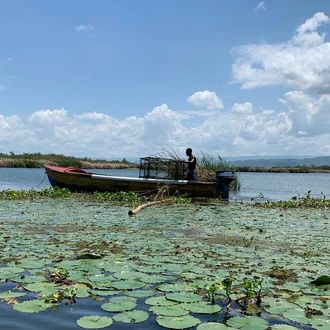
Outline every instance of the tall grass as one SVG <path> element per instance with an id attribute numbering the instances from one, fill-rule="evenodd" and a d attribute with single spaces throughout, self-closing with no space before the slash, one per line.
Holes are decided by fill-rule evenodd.
<path id="1" fill-rule="evenodd" d="M 217 170 L 226 170 L 234 172 L 235 179 L 232 183 L 230 187 L 233 190 L 239 190 L 241 185 L 237 176 L 236 171 L 236 167 L 230 164 L 223 158 L 219 155 L 214 156 L 207 153 L 202 152 L 198 152 L 193 154 L 197 157 L 197 167 L 198 177 L 199 181 L 207 181 L 215 177 Z M 164 148 L 162 148 L 158 156 L 178 160 L 182 160 L 182 156 L 177 150 L 173 149 L 168 150 Z"/>

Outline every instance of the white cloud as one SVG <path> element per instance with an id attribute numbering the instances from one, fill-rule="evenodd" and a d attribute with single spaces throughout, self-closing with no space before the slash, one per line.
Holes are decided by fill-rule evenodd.
<path id="1" fill-rule="evenodd" d="M 250 102 L 246 102 L 243 104 L 239 103 L 235 103 L 232 108 L 231 110 L 233 113 L 242 114 L 248 114 L 252 113 L 253 109 L 253 107 L 251 103 Z"/>
<path id="2" fill-rule="evenodd" d="M 318 99 L 301 91 L 292 91 L 286 93 L 283 99 L 279 100 L 288 108 L 288 117 L 293 121 L 292 133 L 300 135 L 304 131 L 304 135 L 315 136 L 327 133 L 329 132 L 330 122 L 330 95 L 321 95 Z"/>
<path id="3" fill-rule="evenodd" d="M 312 92 L 322 94 L 330 93 L 330 43 L 325 41 L 325 34 L 320 34 L 316 31 L 321 25 L 329 22 L 329 18 L 323 13 L 316 13 L 313 17 L 297 28 L 295 34 L 291 40 L 278 44 L 250 44 L 239 47 L 232 52 L 238 57 L 232 67 L 234 82 L 242 84 L 242 89 L 250 89 L 258 87 L 274 85 L 286 85 L 301 89 L 303 91 Z"/>
<path id="4" fill-rule="evenodd" d="M 77 25 L 79 26 L 75 26 L 74 28 L 77 33 L 81 32 L 82 31 L 90 31 L 95 29 L 93 25 Z"/>
<path id="5" fill-rule="evenodd" d="M 5 88 L 5 86 L 4 85 L 0 85 L 0 90 L 4 90 Z"/>
<path id="6" fill-rule="evenodd" d="M 266 10 L 265 1 L 262 1 L 253 9 L 257 11 L 260 10 Z"/>
<path id="7" fill-rule="evenodd" d="M 203 107 L 207 108 L 208 110 L 221 109 L 223 108 L 223 104 L 221 99 L 217 96 L 215 92 L 211 92 L 211 91 L 206 90 L 204 91 L 199 91 L 188 97 L 187 102 L 192 105 L 194 106 Z"/>

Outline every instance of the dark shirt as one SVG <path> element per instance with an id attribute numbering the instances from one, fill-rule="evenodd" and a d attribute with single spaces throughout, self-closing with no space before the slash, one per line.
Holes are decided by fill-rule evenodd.
<path id="1" fill-rule="evenodd" d="M 188 159 L 188 170 L 191 171 L 195 170 L 196 169 L 196 165 L 197 161 L 195 156 L 190 156 Z"/>

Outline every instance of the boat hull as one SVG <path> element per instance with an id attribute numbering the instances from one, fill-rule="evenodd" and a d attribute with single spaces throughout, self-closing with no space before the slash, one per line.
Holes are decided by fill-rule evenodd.
<path id="1" fill-rule="evenodd" d="M 49 165 L 44 165 L 50 184 L 54 187 L 66 188 L 75 192 L 92 192 L 96 191 L 101 192 L 120 192 L 118 191 L 144 193 L 156 194 L 161 185 L 167 185 L 170 195 L 177 194 L 181 195 L 185 194 L 191 197 L 201 197 L 214 198 L 219 197 L 219 193 L 217 190 L 217 184 L 214 182 L 197 182 L 182 180 L 172 180 L 150 179 L 123 177 L 97 174 L 72 167 L 64 167 Z"/>

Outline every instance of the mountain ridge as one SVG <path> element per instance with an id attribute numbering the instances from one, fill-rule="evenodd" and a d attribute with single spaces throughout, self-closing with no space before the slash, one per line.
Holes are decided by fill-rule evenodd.
<path id="1" fill-rule="evenodd" d="M 330 165 L 330 156 L 319 156 L 321 157 L 299 158 L 266 158 L 256 159 L 234 160 L 228 160 L 229 164 L 234 166 L 241 167 L 245 166 L 252 167 L 262 167 L 266 168 L 279 167 L 284 167 L 307 166 L 315 166 Z"/>

